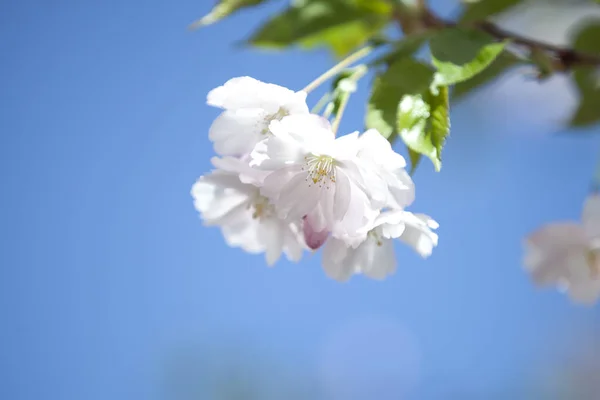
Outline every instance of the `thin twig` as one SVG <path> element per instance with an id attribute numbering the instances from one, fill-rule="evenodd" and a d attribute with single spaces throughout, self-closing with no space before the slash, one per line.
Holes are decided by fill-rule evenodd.
<path id="1" fill-rule="evenodd" d="M 473 28 L 486 33 L 499 40 L 509 40 L 514 44 L 526 48 L 532 52 L 536 50 L 543 50 L 553 57 L 555 63 L 554 67 L 560 71 L 566 71 L 576 66 L 600 66 L 600 55 L 591 54 L 575 50 L 571 48 L 559 46 L 536 40 L 506 30 L 488 21 L 484 21 L 469 23 L 459 23 L 443 19 L 434 13 L 425 5 L 420 14 L 420 23 L 423 29 L 439 29 L 457 27 Z M 404 27 L 406 19 L 398 8 L 393 16 L 406 33 L 412 33 L 407 31 Z"/>
<path id="2" fill-rule="evenodd" d="M 372 51 L 372 47 L 368 46 L 361 49 L 350 55 L 344 59 L 310 83 L 305 87 L 302 91 L 309 93 L 313 90 L 319 86 L 324 82 L 336 75 L 344 69 L 352 64 L 365 57 Z"/>

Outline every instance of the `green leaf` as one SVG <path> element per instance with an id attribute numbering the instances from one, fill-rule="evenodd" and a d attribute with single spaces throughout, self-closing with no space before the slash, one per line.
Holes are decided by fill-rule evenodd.
<path id="1" fill-rule="evenodd" d="M 465 6 L 464 12 L 460 18 L 460 22 L 466 22 L 481 21 L 487 19 L 492 16 L 506 11 L 522 2 L 524 0 L 477 0 L 468 2 Z"/>
<path id="2" fill-rule="evenodd" d="M 411 56 L 416 52 L 424 45 L 425 41 L 432 37 L 434 33 L 430 31 L 426 31 L 404 37 L 399 41 L 394 44 L 391 50 L 382 56 L 372 61 L 369 65 L 375 66 L 383 64 L 390 64 L 398 60 Z"/>
<path id="3" fill-rule="evenodd" d="M 461 65 L 467 64 L 476 58 L 484 47 L 497 43 L 493 37 L 483 32 L 474 29 L 462 28 L 447 28 L 437 33 L 430 41 L 430 49 L 432 54 L 438 61 Z"/>
<path id="4" fill-rule="evenodd" d="M 595 123 L 600 122 L 600 76 L 597 71 L 592 68 L 581 68 L 574 71 L 574 79 L 580 94 L 580 102 L 571 119 L 570 124 L 578 127 L 587 126 Z"/>
<path id="5" fill-rule="evenodd" d="M 397 123 L 400 136 L 411 151 L 430 158 L 436 171 L 441 170 L 441 151 L 450 130 L 448 92 L 447 87 L 440 87 L 435 91 L 429 91 L 422 95 L 405 95 L 400 102 L 398 109 L 398 118 Z M 419 160 L 416 156 L 411 154 L 412 169 L 411 174 Z"/>
<path id="6" fill-rule="evenodd" d="M 441 153 L 447 137 L 450 133 L 449 100 L 448 90 L 447 86 L 437 87 L 438 91 L 429 93 L 427 97 L 431 110 L 426 133 L 430 134 L 432 142 L 437 151 L 437 159 L 441 166 Z"/>
<path id="7" fill-rule="evenodd" d="M 520 61 L 517 57 L 508 52 L 503 52 L 485 69 L 470 79 L 456 84 L 452 90 L 452 97 L 453 101 L 459 100 L 473 91 L 490 83 L 505 73 L 512 68 L 518 65 Z"/>
<path id="8" fill-rule="evenodd" d="M 409 160 L 410 158 L 411 163 L 411 167 L 409 173 L 411 175 L 413 175 L 417 168 L 419 164 L 422 157 L 422 154 L 415 151 L 410 148 L 408 148 Z"/>
<path id="9" fill-rule="evenodd" d="M 304 48 L 308 49 L 321 46 L 328 46 L 336 58 L 342 58 L 363 45 L 373 36 L 377 34 L 382 29 L 385 24 L 384 22 L 376 23 L 370 23 L 367 21 L 354 21 L 330 28 L 325 30 L 316 35 L 314 35 L 300 41 L 300 45 Z"/>
<path id="10" fill-rule="evenodd" d="M 578 68 L 573 73 L 573 78 L 580 95 L 580 102 L 572 117 L 570 122 L 572 126 L 587 126 L 595 123 L 600 122 L 600 75 L 596 69 L 590 67 L 586 68 Z M 575 34 L 573 41 L 573 47 L 578 50 L 591 53 L 600 54 L 600 20 L 596 18 L 590 19 L 583 23 Z"/>
<path id="11" fill-rule="evenodd" d="M 451 85 L 468 80 L 481 72 L 489 66 L 504 49 L 506 43 L 496 43 L 483 46 L 475 57 L 470 61 L 461 65 L 458 65 L 451 62 L 443 62 L 433 57 L 433 64 L 437 67 L 438 71 L 435 76 L 435 80 L 434 84 L 440 86 L 446 86 Z"/>
<path id="12" fill-rule="evenodd" d="M 189 27 L 191 29 L 195 29 L 215 23 L 241 9 L 258 5 L 268 0 L 220 0 L 213 8 L 210 13 L 192 23 Z"/>
<path id="13" fill-rule="evenodd" d="M 250 37 L 249 43 L 255 46 L 266 48 L 281 49 L 295 44 L 299 44 L 306 48 L 318 46 L 329 46 L 336 56 L 340 57 L 365 43 L 382 29 L 390 19 L 391 7 L 386 0 L 305 0 L 294 3 L 280 14 L 275 16 Z"/>
<path id="14" fill-rule="evenodd" d="M 600 19 L 594 18 L 583 22 L 575 33 L 573 43 L 573 47 L 577 50 L 591 53 L 600 54 Z"/>
<path id="15" fill-rule="evenodd" d="M 370 98 L 368 104 L 366 118 L 365 122 L 368 129 L 375 128 L 388 140 L 392 140 L 397 132 L 398 106 L 403 96 L 412 94 L 417 95 L 425 92 L 431 84 L 433 77 L 433 71 L 429 66 L 412 59 L 402 59 L 395 62 L 383 73 L 377 76 L 374 81 Z"/>

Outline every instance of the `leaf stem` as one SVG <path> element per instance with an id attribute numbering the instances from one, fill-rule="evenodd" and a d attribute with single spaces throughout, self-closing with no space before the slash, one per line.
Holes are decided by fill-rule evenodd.
<path id="1" fill-rule="evenodd" d="M 332 123 L 332 130 L 334 134 L 334 136 L 336 135 L 339 128 L 340 123 L 346 107 L 349 101 L 350 96 L 350 92 L 346 92 L 342 98 L 340 104 L 339 108 Z"/>
<path id="2" fill-rule="evenodd" d="M 329 79 L 336 75 L 344 69 L 352 64 L 368 55 L 372 51 L 372 47 L 367 46 L 350 55 L 344 59 L 327 71 L 318 77 L 313 81 L 306 86 L 302 91 L 309 93 L 316 88 Z"/>
<path id="3" fill-rule="evenodd" d="M 318 114 L 320 110 L 328 104 L 330 100 L 331 94 L 328 92 L 326 92 L 311 110 L 310 113 L 313 114 Z"/>

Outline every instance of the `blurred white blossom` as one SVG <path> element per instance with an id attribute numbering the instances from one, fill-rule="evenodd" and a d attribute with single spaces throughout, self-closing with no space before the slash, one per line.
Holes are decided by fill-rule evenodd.
<path id="1" fill-rule="evenodd" d="M 533 279 L 536 283 L 544 286 L 555 285 L 567 293 L 574 302 L 588 304 L 595 303 L 600 295 L 600 194 L 592 194 L 587 199 L 584 206 L 581 222 L 561 222 L 545 225 L 525 239 L 526 252 L 524 263 L 525 267 L 531 274 Z"/>

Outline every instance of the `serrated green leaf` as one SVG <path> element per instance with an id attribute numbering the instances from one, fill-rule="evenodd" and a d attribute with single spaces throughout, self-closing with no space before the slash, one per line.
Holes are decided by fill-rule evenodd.
<path id="1" fill-rule="evenodd" d="M 398 117 L 397 124 L 400 137 L 411 151 L 428 157 L 432 162 L 436 171 L 441 170 L 441 153 L 450 129 L 448 93 L 447 87 L 439 87 L 436 92 L 429 91 L 422 95 L 404 95 L 398 107 Z M 418 164 L 419 159 L 409 152 L 412 164 L 411 173 L 416 168 L 415 159 Z"/>
<path id="2" fill-rule="evenodd" d="M 289 8 L 274 17 L 253 34 L 248 42 L 255 46 L 266 48 L 281 49 L 296 44 L 309 48 L 317 46 L 329 46 L 336 56 L 340 57 L 365 43 L 372 37 L 378 34 L 388 21 L 391 7 L 385 0 L 306 0 L 302 2 L 292 4 Z"/>
<path id="3" fill-rule="evenodd" d="M 411 163 L 411 167 L 409 173 L 411 175 L 413 175 L 420 162 L 422 158 L 422 154 L 415 151 L 409 148 L 408 147 L 408 152 L 410 161 Z"/>
<path id="4" fill-rule="evenodd" d="M 436 87 L 437 92 L 430 92 L 426 98 L 429 100 L 429 105 L 431 109 L 427 130 L 431 136 L 432 143 L 435 147 L 437 151 L 437 158 L 441 165 L 441 153 L 447 137 L 450 131 L 449 102 L 448 90 L 447 86 Z"/>
<path id="5" fill-rule="evenodd" d="M 461 22 L 465 22 L 482 21 L 494 15 L 496 15 L 506 11 L 524 1 L 522 0 L 479 0 L 477 1 L 473 1 L 466 4 L 464 11 L 460 19 Z"/>
<path id="6" fill-rule="evenodd" d="M 488 84 L 520 63 L 519 59 L 515 56 L 508 52 L 502 52 L 488 67 L 470 79 L 456 84 L 452 90 L 452 100 L 455 101 L 460 99 L 469 94 L 473 91 Z"/>
<path id="7" fill-rule="evenodd" d="M 258 5 L 269 0 L 220 0 L 213 8 L 210 13 L 192 23 L 189 28 L 191 29 L 195 29 L 212 24 L 232 14 L 241 9 Z"/>
<path id="8" fill-rule="evenodd" d="M 373 84 L 371 95 L 368 103 L 366 119 L 365 122 L 368 129 L 376 129 L 385 137 L 389 140 L 397 133 L 398 105 L 403 96 L 412 94 L 415 95 L 425 92 L 432 82 L 433 76 L 433 71 L 429 66 L 412 59 L 402 59 L 393 63 L 384 73 L 377 76 Z"/>
<path id="9" fill-rule="evenodd" d="M 441 164 L 437 163 L 437 149 L 433 144 L 430 137 L 427 137 L 425 132 L 430 114 L 430 107 L 423 99 L 423 95 L 407 95 L 403 96 L 398 106 L 397 121 L 397 125 L 400 137 L 411 151 L 429 157 L 434 163 L 436 170 L 440 170 Z M 411 166 L 412 173 L 416 168 L 416 163 Z"/>
<path id="10" fill-rule="evenodd" d="M 439 60 L 434 56 L 432 61 L 438 70 L 435 76 L 434 85 L 439 86 L 446 86 L 451 85 L 468 80 L 481 72 L 491 64 L 504 49 L 506 43 L 495 43 L 483 46 L 475 57 L 470 61 L 461 65 L 458 65 L 451 62 L 444 62 Z"/>

